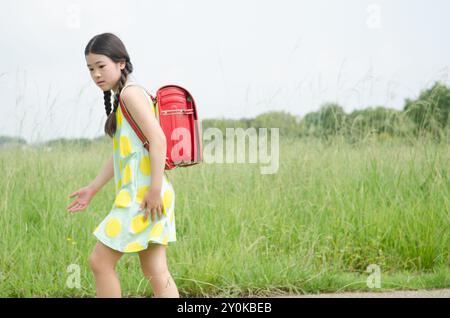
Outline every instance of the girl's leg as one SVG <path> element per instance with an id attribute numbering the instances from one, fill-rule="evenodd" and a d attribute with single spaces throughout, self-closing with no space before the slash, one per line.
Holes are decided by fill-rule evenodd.
<path id="1" fill-rule="evenodd" d="M 168 270 L 166 256 L 166 246 L 159 244 L 152 244 L 150 243 L 147 249 L 139 252 L 139 256 L 142 270 L 144 274 L 149 280 L 153 289 L 153 293 L 155 298 L 165 297 L 170 298 L 180 298 L 176 284 Z"/>
<path id="2" fill-rule="evenodd" d="M 117 262 L 123 254 L 123 253 L 110 248 L 99 241 L 98 241 L 94 249 L 89 258 L 89 263 L 94 275 L 96 283 L 96 295 L 100 298 L 106 297 L 111 298 L 120 298 L 121 296 L 120 284 L 115 271 L 115 267 Z"/>

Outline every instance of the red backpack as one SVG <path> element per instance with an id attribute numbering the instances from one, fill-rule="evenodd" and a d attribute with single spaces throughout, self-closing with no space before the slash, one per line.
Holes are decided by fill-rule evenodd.
<path id="1" fill-rule="evenodd" d="M 198 123 L 198 116 L 194 100 L 191 94 L 185 88 L 175 85 L 166 85 L 157 90 L 156 99 L 143 87 L 133 82 L 126 84 L 126 86 L 134 85 L 142 87 L 152 100 L 156 116 L 167 140 L 167 149 L 165 165 L 165 170 L 170 170 L 179 167 L 185 167 L 197 164 L 202 162 L 202 146 L 201 129 Z M 141 131 L 137 124 L 127 110 L 119 95 L 120 105 L 122 112 L 133 129 L 142 142 L 144 147 L 149 151 L 149 142 Z"/>

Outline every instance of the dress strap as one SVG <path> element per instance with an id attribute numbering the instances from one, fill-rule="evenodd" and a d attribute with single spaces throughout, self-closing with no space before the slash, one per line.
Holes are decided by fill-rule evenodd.
<path id="1" fill-rule="evenodd" d="M 122 88 L 122 92 L 126 87 L 131 86 L 137 86 L 141 88 L 144 92 L 144 93 L 149 100 L 151 104 L 155 104 L 154 103 L 152 99 L 151 95 L 147 90 L 146 88 L 141 85 L 140 85 L 134 81 L 130 81 Z"/>
<path id="2" fill-rule="evenodd" d="M 130 86 L 135 85 L 139 86 L 135 81 L 131 81 L 127 83 L 122 89 L 123 91 L 126 87 Z"/>

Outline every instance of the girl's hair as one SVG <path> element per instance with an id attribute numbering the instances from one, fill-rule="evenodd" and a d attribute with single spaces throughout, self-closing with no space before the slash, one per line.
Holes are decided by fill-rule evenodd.
<path id="1" fill-rule="evenodd" d="M 126 61 L 126 66 L 121 72 L 121 76 L 118 85 L 118 91 L 114 96 L 113 112 L 111 112 L 111 91 L 104 91 L 104 102 L 107 118 L 104 129 L 106 134 L 108 134 L 112 138 L 116 131 L 116 118 L 115 113 L 119 104 L 119 95 L 129 75 L 133 70 L 133 66 L 131 62 L 127 51 L 122 41 L 115 35 L 111 33 L 103 33 L 93 37 L 88 43 L 85 49 L 85 57 L 90 53 L 106 55 L 115 62 Z"/>

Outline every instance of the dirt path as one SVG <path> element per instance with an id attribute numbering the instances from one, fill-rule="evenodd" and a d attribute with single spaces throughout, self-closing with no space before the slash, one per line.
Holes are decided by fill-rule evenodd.
<path id="1" fill-rule="evenodd" d="M 279 297 L 298 298 L 450 298 L 450 289 L 436 289 L 434 290 L 405 291 L 394 291 L 372 292 L 356 292 L 334 293 L 317 294 L 299 295 L 282 295 L 274 296 L 275 298 Z"/>

